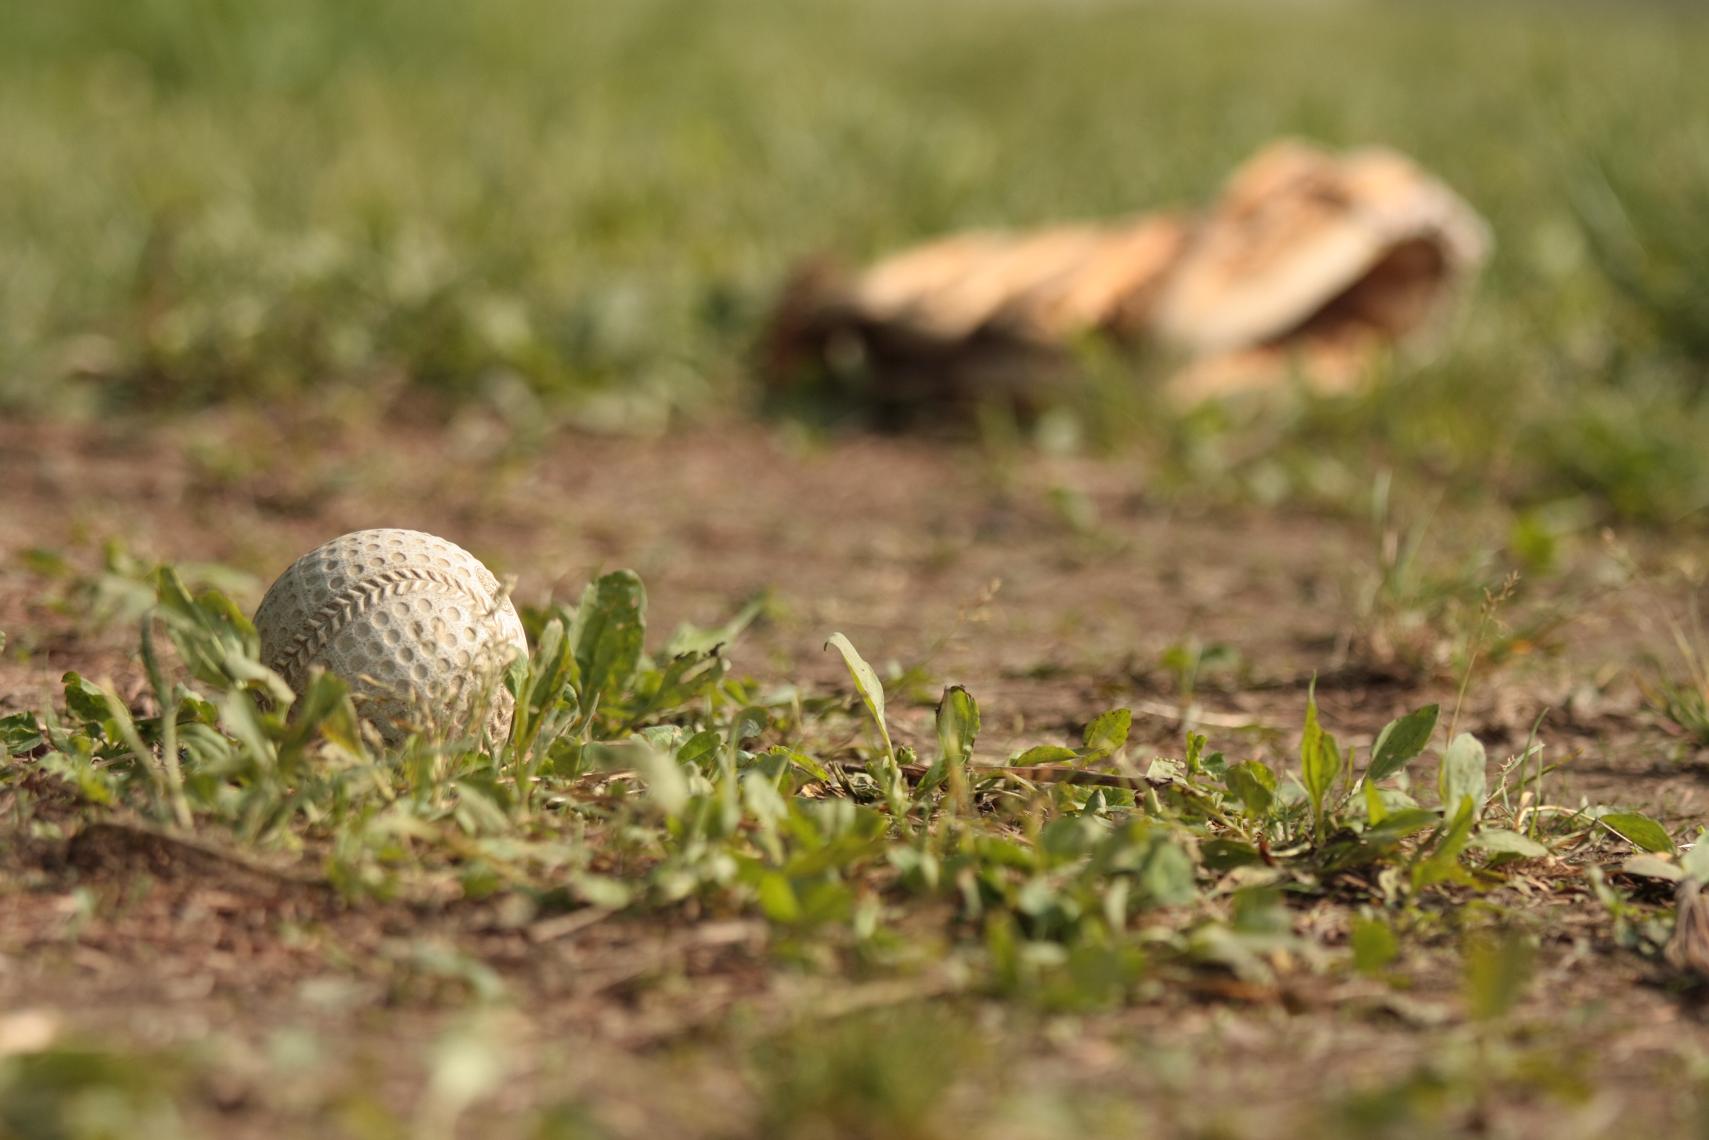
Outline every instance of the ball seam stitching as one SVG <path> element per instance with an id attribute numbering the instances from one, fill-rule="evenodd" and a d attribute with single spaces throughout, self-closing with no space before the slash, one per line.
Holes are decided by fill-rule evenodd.
<path id="1" fill-rule="evenodd" d="M 411 586 L 426 584 L 443 586 L 463 596 L 478 606 L 492 605 L 492 599 L 483 599 L 455 576 L 441 570 L 400 566 L 360 580 L 322 605 L 305 623 L 303 629 L 278 656 L 290 675 L 301 676 L 315 656 L 327 646 L 342 628 L 367 609 L 383 601 L 406 593 Z"/>

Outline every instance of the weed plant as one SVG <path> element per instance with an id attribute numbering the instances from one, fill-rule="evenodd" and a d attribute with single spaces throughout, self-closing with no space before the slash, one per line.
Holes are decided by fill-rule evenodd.
<path id="1" fill-rule="evenodd" d="M 1374 1119 L 1433 1127 L 1474 1118 L 1514 1094 L 1578 1101 L 1588 1094 L 1582 1061 L 1514 1028 L 1531 987 L 1543 928 L 1524 900 L 1581 863 L 1621 946 L 1657 958 L 1670 932 L 1651 907 L 1601 871 L 1611 853 L 1632 881 L 1709 876 L 1709 847 L 1687 851 L 1656 821 L 1636 812 L 1552 803 L 1542 738 L 1501 759 L 1426 705 L 1392 721 L 1363 749 L 1340 742 L 1307 692 L 1297 747 L 1233 756 L 1188 732 L 1178 753 L 1148 754 L 1132 745 L 1132 712 L 1116 707 L 1092 719 L 1074 741 L 1047 740 L 1003 754 L 984 752 L 980 703 L 961 685 L 943 689 L 928 740 L 896 734 L 878 675 L 845 636 L 827 639 L 850 677 L 847 693 L 811 694 L 734 675 L 724 651 L 759 612 L 751 605 L 715 629 L 682 628 L 649 649 L 646 589 L 626 570 L 593 581 L 576 604 L 524 612 L 534 652 L 506 675 L 516 712 L 506 734 L 381 745 L 334 676 L 319 673 L 299 696 L 260 664 L 250 621 L 218 588 L 186 589 L 183 573 L 110 557 L 101 596 L 133 599 L 145 584 L 153 603 L 137 613 L 140 692 L 67 673 L 61 702 L 0 718 L 0 787 L 38 835 L 101 824 L 336 891 L 347 908 L 488 906 L 531 928 L 609 921 L 747 923 L 763 927 L 772 972 L 817 979 L 816 1024 L 759 1034 L 750 1042 L 757 1117 L 772 1135 L 947 1135 L 1019 1103 L 967 1104 L 951 1095 L 977 1073 L 1001 1086 L 970 1002 L 1045 1019 L 1122 1011 L 1185 989 L 1211 998 L 1323 980 L 1404 996 L 1412 972 L 1459 948 L 1465 1013 L 1411 1072 L 1321 1103 L 1315 1126 L 1356 1136 Z M 122 1116 L 151 1134 L 185 1134 L 183 1074 L 212 1072 L 207 1057 L 110 1049 L 74 1040 L 0 1059 L 0 1125 L 25 1135 L 93 1136 Z M 344 1090 L 369 1123 L 352 1134 L 452 1133 L 459 1116 L 501 1082 L 512 1046 L 478 1019 L 449 1025 L 434 1046 L 429 1095 L 410 1124 Z M 481 959 L 426 942 L 410 951 L 409 974 L 468 993 L 472 1011 L 503 1009 L 506 981 Z M 1058 1105 L 1092 1135 L 1129 1135 L 1135 1124 L 1122 1099 Z M 575 1104 L 540 1109 L 540 1127 L 583 1128 Z M 953 1071 L 923 1063 L 937 1049 L 956 1052 Z"/>
<path id="2" fill-rule="evenodd" d="M 513 892 L 543 913 L 584 907 L 649 911 L 683 906 L 761 915 L 809 960 L 825 953 L 917 971 L 952 950 L 956 985 L 1074 1006 L 1127 1001 L 1146 978 L 1208 966 L 1266 979 L 1284 949 L 1314 959 L 1337 951 L 1292 935 L 1289 908 L 1332 899 L 1387 923 L 1500 883 L 1508 874 L 1593 831 L 1654 851 L 1673 849 L 1666 832 L 1646 817 L 1553 810 L 1541 800 L 1541 746 L 1500 764 L 1494 789 L 1483 744 L 1464 732 L 1442 742 L 1433 793 L 1412 772 L 1439 736 L 1437 707 L 1423 707 L 1386 726 L 1363 756 L 1327 731 L 1308 695 L 1295 764 L 1279 769 L 1260 756 L 1231 758 L 1190 733 L 1179 756 L 1134 756 L 1127 708 L 1095 717 L 1076 746 L 1046 741 L 1005 757 L 979 757 L 980 706 L 961 686 L 944 690 L 930 747 L 895 742 L 878 677 L 844 636 L 829 641 L 847 664 L 869 743 L 849 745 L 847 703 L 733 677 L 722 649 L 754 613 L 750 609 L 719 630 L 681 629 L 653 654 L 645 651 L 645 589 L 631 572 L 610 573 L 589 586 L 579 605 L 530 614 L 535 651 L 507 676 L 517 709 L 506 736 L 448 740 L 417 736 L 389 751 L 359 721 L 341 681 L 322 673 L 297 697 L 256 660 L 256 637 L 245 615 L 213 588 L 192 596 L 173 569 L 153 573 L 158 602 L 140 621 L 140 658 L 149 693 L 133 707 L 106 685 L 67 673 L 62 706 L 0 719 L 10 782 L 45 774 L 95 810 L 139 825 L 207 835 L 322 876 L 353 898 Z M 945 916 L 925 942 L 917 923 L 921 912 Z"/>

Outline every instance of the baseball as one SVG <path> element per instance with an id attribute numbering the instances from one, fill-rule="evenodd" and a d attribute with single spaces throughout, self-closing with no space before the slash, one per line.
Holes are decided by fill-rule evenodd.
<path id="1" fill-rule="evenodd" d="M 315 665 L 336 674 L 348 684 L 359 713 L 393 744 L 414 731 L 449 734 L 482 727 L 471 723 L 477 711 L 488 712 L 487 726 L 496 737 L 508 731 L 514 701 L 500 679 L 510 662 L 528 652 L 518 613 L 495 577 L 478 559 L 453 543 L 425 532 L 374 528 L 337 537 L 298 559 L 269 588 L 254 617 L 263 661 L 301 695 Z"/>

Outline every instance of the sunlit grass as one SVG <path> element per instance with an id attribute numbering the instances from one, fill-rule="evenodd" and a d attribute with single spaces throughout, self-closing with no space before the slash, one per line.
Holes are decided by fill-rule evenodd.
<path id="1" fill-rule="evenodd" d="M 1011 1029 L 1145 1006 L 1184 993 L 1358 982 L 1400 994 L 1445 966 L 1462 972 L 1467 1016 L 1445 1029 L 1422 1077 L 1448 1095 L 1432 1112 L 1452 1120 L 1533 1085 L 1537 1064 L 1568 1066 L 1540 1091 L 1568 1103 L 1583 1094 L 1567 1052 L 1539 1048 L 1526 1003 L 1553 915 L 1529 903 L 1540 884 L 1577 882 L 1584 859 L 1627 949 L 1654 958 L 1668 933 L 1651 908 L 1601 876 L 1600 863 L 1639 854 L 1629 873 L 1678 877 L 1702 863 L 1648 816 L 1545 799 L 1546 752 L 1533 739 L 1516 756 L 1491 752 L 1428 704 L 1392 721 L 1367 744 L 1341 743 L 1307 691 L 1299 736 L 1224 754 L 1189 732 L 1178 749 L 1150 750 L 1130 740 L 1131 711 L 1112 708 L 1075 735 L 999 750 L 984 741 L 976 695 L 946 687 L 928 734 L 894 735 L 882 681 L 847 638 L 833 637 L 848 683 L 819 693 L 732 674 L 722 650 L 760 611 L 751 606 L 719 629 L 682 628 L 661 644 L 645 635 L 645 591 L 626 570 L 597 579 L 577 605 L 528 614 L 534 653 L 508 676 L 517 713 L 502 739 L 414 738 L 390 748 L 362 729 L 342 682 L 321 673 L 295 698 L 257 660 L 256 635 L 238 608 L 212 588 L 191 594 L 176 571 L 109 557 L 108 568 L 67 596 L 117 599 L 144 631 L 138 654 L 146 690 L 127 702 L 113 686 L 70 673 L 55 704 L 0 718 L 0 785 L 20 819 L 39 813 L 44 836 L 74 820 L 81 837 L 109 828 L 168 857 L 176 851 L 323 890 L 344 911 L 496 904 L 531 929 L 612 919 L 661 932 L 736 921 L 764 934 L 765 968 L 778 978 L 813 978 L 812 1010 L 728 1030 L 752 1052 L 743 1071 L 766 1135 L 945 1135 L 971 1120 L 987 1135 L 983 1096 L 1067 1112 L 1069 1086 L 1002 1087 L 973 1009 L 1010 1019 Z M 2 1122 L 29 1135 L 106 1135 L 80 1116 L 87 1101 L 174 1122 L 169 1105 L 197 1103 L 163 1082 L 181 1067 L 215 1073 L 232 1058 L 91 1048 L 70 1033 L 0 1062 L 0 1087 L 34 1088 Z M 493 966 L 427 939 L 384 951 L 396 986 L 427 978 L 436 1004 L 502 1010 L 514 996 Z M 485 1077 L 450 1103 L 424 1102 L 421 1118 L 452 1117 L 499 1085 L 511 1049 L 496 1023 L 491 1032 L 449 1028 L 431 1049 Z M 1131 1135 L 1133 1105 L 1112 1089 L 1106 1120 L 1088 1103 L 1087 1135 Z M 326 1104 L 364 1096 L 351 1073 L 323 1061 L 312 1078 Z M 1406 1118 L 1405 1080 L 1346 1107 Z M 1307 1115 L 1339 1111 L 1336 1096 L 1300 1098 Z M 390 1110 L 375 1104 L 367 1135 L 386 1135 Z"/>
<path id="2" fill-rule="evenodd" d="M 1259 5 L 829 2 L 440 3 L 139 5 L 75 0 L 59 5 L 9 4 L 0 56 L 0 238 L 9 252 L 0 273 L 0 404 L 42 410 L 160 409 L 236 397 L 287 399 L 318 385 L 491 401 L 519 419 L 536 416 L 516 392 L 542 392 L 556 409 L 637 427 L 746 401 L 754 338 L 775 289 L 795 260 L 818 251 L 859 259 L 947 228 L 1103 215 L 1206 199 L 1234 165 L 1273 136 L 1300 133 L 1338 146 L 1380 141 L 1411 152 L 1491 218 L 1499 252 L 1440 360 L 1394 369 L 1379 397 L 1304 405 L 1287 425 L 1236 423 L 1224 452 L 1263 460 L 1201 463 L 1184 480 L 1272 497 L 1337 497 L 1337 484 L 1364 485 L 1373 461 L 1425 476 L 1533 502 L 1585 495 L 1601 510 L 1669 522 L 1696 517 L 1709 498 L 1695 261 L 1709 201 L 1709 143 L 1685 109 L 1708 104 L 1709 23 L 1688 6 Z M 1129 411 L 1140 423 L 1116 437 L 1170 454 L 1206 423 Z"/>

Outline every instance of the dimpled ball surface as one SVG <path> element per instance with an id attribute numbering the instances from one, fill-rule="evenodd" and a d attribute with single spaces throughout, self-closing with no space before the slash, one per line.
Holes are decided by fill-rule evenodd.
<path id="1" fill-rule="evenodd" d="M 416 729 L 449 733 L 467 730 L 474 711 L 485 705 L 495 736 L 508 731 L 513 701 L 498 679 L 512 660 L 528 652 L 517 611 L 493 574 L 478 560 L 453 542 L 425 533 L 397 528 L 357 531 L 329 541 L 293 563 L 270 587 L 255 615 L 262 660 L 300 694 L 317 664 L 347 682 L 360 713 L 390 742 Z"/>

